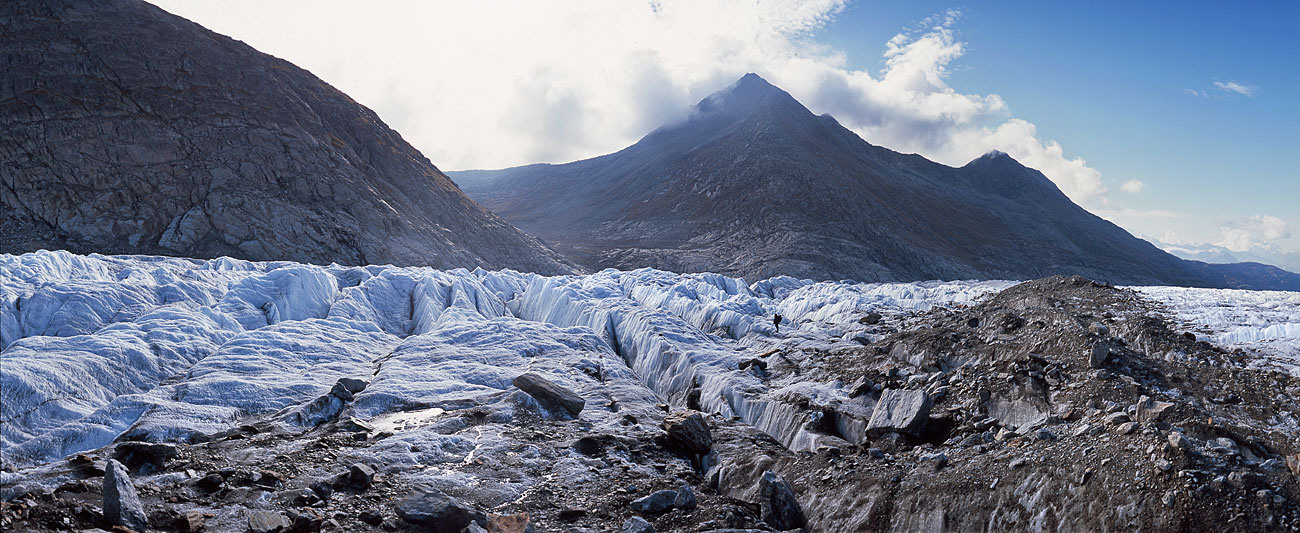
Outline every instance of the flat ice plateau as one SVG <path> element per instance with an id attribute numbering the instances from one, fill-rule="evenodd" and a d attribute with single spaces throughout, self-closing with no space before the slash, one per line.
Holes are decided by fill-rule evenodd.
<path id="1" fill-rule="evenodd" d="M 713 274 L 676 274 L 648 269 L 550 277 L 507 271 L 440 271 L 426 268 L 317 266 L 294 263 L 82 255 L 46 251 L 0 258 L 0 459 L 12 465 L 38 465 L 121 438 L 189 441 L 234 427 L 248 417 L 277 415 L 283 424 L 309 427 L 341 408 L 317 402 L 340 377 L 356 377 L 371 383 L 355 400 L 353 415 L 380 424 L 419 410 L 468 403 L 491 406 L 500 417 L 520 408 L 545 409 L 510 383 L 521 372 L 535 372 L 580 394 L 590 407 L 618 404 L 622 409 L 588 409 L 582 416 L 596 427 L 617 425 L 626 414 L 652 411 L 659 402 L 680 406 L 691 403 L 762 429 L 793 450 L 815 450 L 819 437 L 769 402 L 789 389 L 811 398 L 845 398 L 847 385 L 763 380 L 737 367 L 756 350 L 778 346 L 792 354 L 834 344 L 875 341 L 858 320 L 870 311 L 899 320 L 934 307 L 963 305 L 1014 284 L 1002 281 L 859 284 L 774 278 L 753 283 Z M 1300 369 L 1300 294 L 1151 287 L 1138 289 L 1211 342 L 1253 350 L 1275 364 Z M 490 438 L 411 432 L 390 440 L 392 463 L 426 463 L 490 452 Z M 434 446 L 405 447 L 403 440 L 440 439 Z M 770 319 L 775 312 L 785 318 L 778 335 Z"/>

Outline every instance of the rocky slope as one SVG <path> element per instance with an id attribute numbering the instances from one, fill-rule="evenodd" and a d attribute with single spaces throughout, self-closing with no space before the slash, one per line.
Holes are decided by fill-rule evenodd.
<path id="1" fill-rule="evenodd" d="M 678 275 L 648 270 L 551 277 L 504 272 L 442 272 L 419 268 L 369 268 L 38 253 L 0 257 L 0 310 L 1 414 L 0 525 L 22 531 L 59 531 L 112 526 L 189 531 L 522 531 L 708 531 L 729 529 L 829 531 L 1062 530 L 1233 531 L 1292 530 L 1300 526 L 1300 378 L 1279 370 L 1253 367 L 1268 344 L 1245 343 L 1229 351 L 1182 329 L 1179 312 L 1131 291 L 1073 276 L 1027 282 L 850 284 L 774 278 L 749 285 L 715 274 Z M 1235 314 L 1231 297 L 1163 287 L 1161 301 L 1206 298 Z M 786 317 L 778 334 L 770 321 L 773 312 Z M 1295 350 L 1270 355 L 1300 362 Z"/>
<path id="2" fill-rule="evenodd" d="M 1055 274 L 1080 274 L 1117 283 L 1256 288 L 1300 288 L 1300 276 L 1272 268 L 1242 274 L 1232 267 L 1182 261 L 1074 204 L 1041 174 L 996 151 L 957 169 L 871 145 L 826 115 L 815 116 L 784 91 L 749 73 L 734 85 L 701 101 L 689 121 L 659 129 L 618 153 L 561 165 L 533 165 L 502 170 L 451 173 L 466 193 L 508 220 L 592 268 L 635 268 L 646 266 L 682 272 L 708 271 L 759 279 L 775 275 L 867 281 L 898 281 L 932 279 L 1029 279 Z"/>
<path id="3" fill-rule="evenodd" d="M 369 110 L 306 71 L 138 0 L 22 0 L 0 4 L 0 56 L 6 58 L 0 84 L 0 247 L 0 251 L 18 252 L 43 248 L 106 253 L 158 253 L 199 257 L 221 256 L 351 264 L 387 263 L 458 267 L 510 268 L 551 273 L 572 270 L 565 260 L 464 196 L 442 173 Z"/>

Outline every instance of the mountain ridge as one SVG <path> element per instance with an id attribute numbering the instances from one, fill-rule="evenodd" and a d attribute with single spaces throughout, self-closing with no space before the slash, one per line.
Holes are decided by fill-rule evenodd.
<path id="1" fill-rule="evenodd" d="M 868 143 L 827 115 L 815 115 L 787 93 L 752 73 L 700 101 L 688 121 L 659 128 L 621 151 L 571 163 L 449 173 L 469 196 L 590 268 L 633 268 L 645 266 L 677 271 L 711 271 L 757 279 L 782 274 L 819 279 L 890 281 L 929 279 L 1029 279 L 1056 274 L 1077 274 L 1118 283 L 1205 286 L 1234 286 L 1214 272 L 1193 267 L 1077 206 L 1042 174 L 995 150 L 956 168 Z"/>

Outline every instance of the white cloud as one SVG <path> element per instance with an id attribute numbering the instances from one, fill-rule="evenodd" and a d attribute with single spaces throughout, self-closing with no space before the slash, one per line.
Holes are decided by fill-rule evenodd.
<path id="1" fill-rule="evenodd" d="M 1201 98 L 1222 98 L 1232 96 L 1238 96 L 1253 97 L 1258 90 L 1257 86 L 1230 80 L 1225 82 L 1216 80 L 1212 82 L 1213 89 L 1204 90 L 1200 90 L 1185 88 L 1184 93 Z"/>
<path id="2" fill-rule="evenodd" d="M 783 87 L 817 113 L 828 112 L 870 142 L 956 166 L 996 148 L 1043 172 L 1077 203 L 1105 207 L 1107 190 L 1099 172 L 1052 140 L 1040 140 L 1034 124 L 1013 116 L 999 95 L 962 93 L 946 84 L 950 66 L 966 52 L 954 29 L 960 13 L 947 10 L 882 43 L 884 66 L 879 73 L 848 68 L 845 55 L 818 42 L 811 35 L 844 8 L 844 0 L 662 0 L 576 0 L 560 2 L 386 2 L 382 8 L 358 9 L 355 3 L 338 0 L 311 2 L 153 0 L 162 7 L 302 66 L 369 106 L 441 168 L 496 168 L 535 162 L 562 162 L 619 150 L 659 125 L 684 118 L 693 103 L 752 71 Z"/>
<path id="3" fill-rule="evenodd" d="M 1268 215 L 1255 215 L 1248 217 L 1231 220 L 1220 227 L 1223 236 L 1223 240 L 1215 244 L 1236 252 L 1243 252 L 1276 244 L 1273 241 L 1291 238 L 1291 233 L 1288 223 L 1279 217 Z"/>
<path id="4" fill-rule="evenodd" d="M 1254 95 L 1257 90 L 1257 87 L 1253 85 L 1244 84 L 1233 81 L 1224 82 L 1220 81 L 1214 81 L 1214 86 L 1221 91 L 1231 93 L 1235 93 L 1240 95 L 1249 97 Z"/>
<path id="5" fill-rule="evenodd" d="M 1142 192 L 1145 188 L 1145 183 L 1139 180 L 1128 180 L 1121 185 L 1121 190 L 1127 193 L 1134 194 Z"/>

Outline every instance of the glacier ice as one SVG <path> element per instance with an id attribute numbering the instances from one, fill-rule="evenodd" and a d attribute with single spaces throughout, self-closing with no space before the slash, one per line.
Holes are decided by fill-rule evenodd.
<path id="1" fill-rule="evenodd" d="M 311 425 L 320 418 L 288 416 L 328 393 L 339 377 L 354 377 L 371 383 L 346 406 L 351 416 L 380 422 L 406 416 L 402 431 L 375 449 L 395 466 L 500 457 L 489 426 L 451 435 L 464 420 L 452 414 L 467 407 L 490 419 L 509 419 L 520 409 L 544 413 L 545 408 L 510 384 L 515 375 L 531 370 L 578 393 L 588 402 L 580 420 L 597 428 L 627 422 L 625 416 L 653 423 L 659 401 L 737 417 L 796 450 L 811 450 L 834 436 L 811 430 L 808 407 L 847 401 L 844 384 L 766 378 L 740 364 L 767 352 L 797 359 L 868 333 L 858 319 L 871 311 L 899 318 L 938 306 L 965 304 L 1013 284 L 1005 281 L 864 284 L 773 278 L 752 283 L 715 274 L 678 274 L 648 269 L 550 277 L 510 271 L 452 270 L 382 266 L 347 267 L 275 262 L 90 255 L 46 251 L 0 257 L 0 436 L 2 460 L 22 465 L 43 463 L 120 439 L 187 440 L 233 428 L 251 417 L 275 416 L 285 424 Z M 1199 293 L 1192 289 L 1142 288 L 1143 293 L 1160 301 L 1223 344 L 1256 346 L 1278 357 L 1294 356 L 1297 303 L 1289 294 Z M 502 479 L 492 489 L 505 499 L 518 494 L 521 481 Z M 1234 310 L 1204 311 L 1206 298 L 1235 302 Z M 777 336 L 770 318 L 777 312 L 787 319 Z M 529 460 L 513 449 L 510 460 Z"/>
<path id="2" fill-rule="evenodd" d="M 1252 350 L 1257 354 L 1256 366 L 1276 368 L 1300 377 L 1300 292 L 1164 287 L 1132 287 L 1142 295 L 1163 305 L 1173 320 L 1193 332 L 1199 339 L 1230 348 L 1238 347 Z"/>

